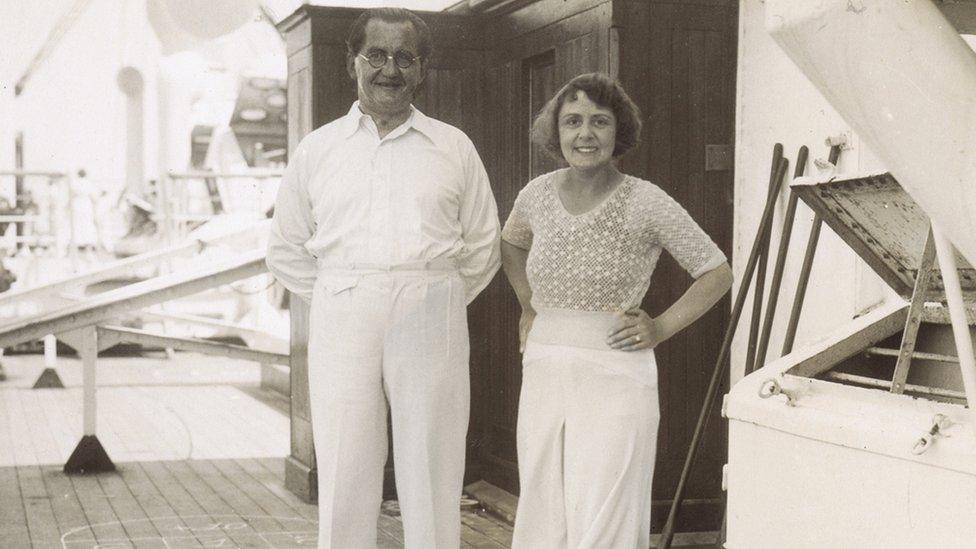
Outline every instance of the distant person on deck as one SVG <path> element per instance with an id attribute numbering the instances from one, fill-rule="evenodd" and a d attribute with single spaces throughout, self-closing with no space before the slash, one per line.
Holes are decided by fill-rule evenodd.
<path id="1" fill-rule="evenodd" d="M 581 549 L 646 549 L 649 545 L 652 479 L 659 417 L 655 348 L 708 311 L 730 288 L 733 277 L 725 256 L 682 207 L 655 184 L 620 172 L 615 161 L 637 143 L 642 123 L 638 109 L 618 83 L 607 76 L 595 73 L 575 77 L 548 102 L 533 124 L 533 140 L 570 166 L 530 180 L 519 194 L 502 233 L 502 264 L 521 305 L 520 346 L 523 351 L 523 373 L 517 428 L 520 493 L 512 549 L 562 548 Z M 697 281 L 669 308 L 655 319 L 639 308 L 662 250 L 667 250 Z"/>
<path id="2" fill-rule="evenodd" d="M 387 450 L 387 401 L 391 410 L 397 488 L 407 549 L 457 548 L 460 544 L 460 504 L 469 412 L 469 347 L 466 307 L 490 281 L 500 265 L 497 209 L 483 164 L 468 137 L 456 128 L 426 116 L 410 104 L 426 74 L 431 49 L 429 28 L 417 15 L 399 8 L 366 10 L 353 24 L 348 39 L 347 69 L 357 83 L 358 98 L 346 115 L 306 135 L 292 155 L 277 198 L 267 258 L 269 268 L 289 290 L 311 303 L 308 362 L 313 433 L 317 462 L 320 548 L 355 549 L 375 547 Z"/>

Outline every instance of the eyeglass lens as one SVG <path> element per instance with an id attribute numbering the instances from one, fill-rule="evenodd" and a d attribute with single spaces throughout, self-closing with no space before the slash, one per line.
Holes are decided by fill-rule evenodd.
<path id="1" fill-rule="evenodd" d="M 369 64 L 374 68 L 382 68 L 390 57 L 392 58 L 397 67 L 404 69 L 408 68 L 414 64 L 416 57 L 411 53 L 401 50 L 397 51 L 391 56 L 385 50 L 372 50 L 366 54 L 366 58 Z"/>

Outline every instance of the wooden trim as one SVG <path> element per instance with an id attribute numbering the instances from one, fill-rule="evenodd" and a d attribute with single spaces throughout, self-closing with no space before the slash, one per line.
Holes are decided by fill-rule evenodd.
<path id="1" fill-rule="evenodd" d="M 852 384 L 885 389 L 891 389 L 891 392 L 895 392 L 892 388 L 892 383 L 886 380 L 873 378 L 859 375 L 831 371 L 826 374 L 828 379 Z M 906 392 L 920 395 L 941 397 L 955 399 L 965 402 L 967 396 L 963 392 L 940 388 L 909 384 L 905 384 L 899 394 Z"/>
<path id="2" fill-rule="evenodd" d="M 894 272 L 872 247 L 868 246 L 849 226 L 840 220 L 840 216 L 852 217 L 840 204 L 830 203 L 819 193 L 816 184 L 792 184 L 791 188 L 820 218 L 824 222 L 878 274 L 890 287 L 906 300 L 910 299 L 913 286 L 903 277 Z"/>
<path id="3" fill-rule="evenodd" d="M 890 387 L 891 393 L 900 394 L 904 392 L 924 308 L 925 297 L 931 277 L 935 260 L 935 249 L 933 233 L 930 227 L 925 241 L 908 313 L 902 336 L 899 352 Z"/>
<path id="4" fill-rule="evenodd" d="M 922 316 L 922 321 L 925 322 L 946 325 L 951 324 L 948 308 L 939 303 L 934 303 L 930 302 L 925 304 Z M 967 322 L 970 326 L 976 326 L 976 302 L 967 302 L 965 311 Z"/>
<path id="5" fill-rule="evenodd" d="M 317 471 L 314 467 L 310 467 L 298 460 L 292 455 L 285 457 L 285 477 L 284 482 L 285 488 L 294 494 L 302 501 L 308 503 L 313 503 L 317 501 Z"/>
<path id="6" fill-rule="evenodd" d="M 220 343 L 199 339 L 160 335 L 144 330 L 112 326 L 98 326 L 99 339 L 106 336 L 114 336 L 119 342 L 134 343 L 150 347 L 155 346 L 199 353 L 208 355 L 247 360 L 265 364 L 275 364 L 285 366 L 290 366 L 290 359 L 289 355 L 257 350 L 238 345 Z"/>
<path id="7" fill-rule="evenodd" d="M 172 321 L 224 330 L 233 334 L 241 336 L 270 337 L 276 337 L 272 333 L 235 323 L 221 320 L 193 315 L 166 312 L 161 310 L 142 310 L 133 312 L 128 316 L 144 320 L 163 321 Z"/>
<path id="8" fill-rule="evenodd" d="M 832 368 L 842 361 L 872 346 L 896 333 L 903 328 L 908 315 L 909 304 L 902 304 L 885 313 L 881 309 L 877 313 L 881 317 L 870 320 L 862 317 L 861 322 L 855 322 L 848 331 L 817 343 L 820 350 L 794 364 L 786 373 L 796 376 L 807 377 L 814 377 Z M 867 325 L 862 324 L 867 321 Z"/>
<path id="9" fill-rule="evenodd" d="M 492 37 L 493 41 L 490 47 L 497 47 L 511 40 L 555 24 L 597 7 L 604 6 L 609 13 L 612 0 L 576 0 L 569 2 L 562 0 L 534 0 L 527 2 L 521 2 L 514 5 L 510 9 L 496 15 L 484 21 L 484 25 L 490 29 L 486 36 Z"/>
<path id="10" fill-rule="evenodd" d="M 517 505 L 518 501 L 518 497 L 511 493 L 484 480 L 480 480 L 464 487 L 464 492 L 477 501 L 488 511 L 498 516 L 510 524 L 514 523 Z"/>
<path id="11" fill-rule="evenodd" d="M 206 240 L 197 240 L 144 253 L 110 263 L 102 268 L 55 281 L 41 286 L 25 288 L 0 294 L 0 307 L 32 299 L 38 299 L 53 293 L 63 293 L 81 286 L 92 284 L 130 273 L 134 270 L 158 264 L 171 259 L 199 253 L 208 246 L 221 245 L 251 236 L 256 236 L 267 231 L 271 221 L 262 221 L 249 228 Z"/>
<path id="12" fill-rule="evenodd" d="M 956 30 L 959 34 L 976 34 L 976 2 L 954 1 L 941 0 L 935 2 L 937 6 L 950 23 Z"/>
<path id="13" fill-rule="evenodd" d="M 51 312 L 43 313 L 0 326 L 0 347 L 10 347 L 17 344 L 39 339 L 48 334 L 64 332 L 76 328 L 97 324 L 124 314 L 132 310 L 183 297 L 266 272 L 265 250 L 258 250 L 243 254 L 240 258 L 205 269 L 159 277 L 100 294 L 84 302 Z"/>
<path id="14" fill-rule="evenodd" d="M 0 171 L 0 177 L 7 176 L 13 176 L 18 178 L 31 176 L 44 177 L 51 179 L 58 179 L 67 176 L 67 173 L 59 172 L 38 171 L 30 170 L 6 170 L 4 171 Z"/>

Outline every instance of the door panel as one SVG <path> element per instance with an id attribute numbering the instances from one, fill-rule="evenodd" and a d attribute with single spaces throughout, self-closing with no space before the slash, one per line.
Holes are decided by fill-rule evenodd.
<path id="1" fill-rule="evenodd" d="M 549 26 L 542 31 L 548 36 L 559 36 L 559 41 L 539 50 L 539 37 L 531 34 L 520 38 L 524 43 L 536 46 L 519 52 L 516 57 L 486 70 L 486 87 L 493 91 L 485 100 L 489 115 L 486 162 L 498 203 L 502 222 L 507 219 L 517 194 L 532 178 L 560 167 L 562 163 L 551 157 L 542 147 L 532 144 L 529 137 L 531 122 L 551 96 L 569 79 L 579 74 L 606 69 L 606 49 L 601 45 L 601 23 L 588 12 L 558 23 L 568 29 L 579 29 L 584 22 L 591 24 L 583 34 L 567 32 L 561 34 Z M 517 349 L 520 308 L 511 289 L 502 277 L 498 277 L 488 292 L 490 313 L 487 325 L 490 344 L 487 358 L 492 369 L 483 380 L 472 382 L 484 385 L 485 399 L 480 408 L 472 408 L 484 424 L 483 438 L 479 442 L 481 463 L 485 480 L 514 493 L 518 494 L 515 436 L 519 392 L 521 384 L 521 358 Z"/>
<path id="2" fill-rule="evenodd" d="M 735 56 L 735 9 L 655 3 L 649 11 L 650 36 L 644 51 L 650 66 L 643 80 L 649 91 L 646 97 L 651 114 L 644 136 L 651 146 L 645 150 L 650 178 L 679 202 L 730 258 L 732 254 L 732 170 L 708 171 L 704 168 L 706 145 L 733 143 Z M 659 432 L 652 515 L 655 529 L 660 529 L 666 517 L 721 344 L 729 313 L 730 299 L 727 295 L 717 306 L 690 327 L 657 348 L 662 418 Z M 709 417 L 705 441 L 689 483 L 678 529 L 718 529 L 721 515 L 721 469 L 726 460 L 726 431 L 717 405 Z M 661 313 L 685 292 L 692 280 L 669 255 L 663 253 L 644 304 L 653 316 Z M 727 392 L 727 380 L 723 380 L 722 393 Z"/>

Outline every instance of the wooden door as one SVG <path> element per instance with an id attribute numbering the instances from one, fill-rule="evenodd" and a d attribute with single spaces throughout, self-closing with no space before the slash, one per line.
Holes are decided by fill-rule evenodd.
<path id="1" fill-rule="evenodd" d="M 645 114 L 644 142 L 623 161 L 623 170 L 647 177 L 675 198 L 731 259 L 732 255 L 733 195 L 732 162 L 706 170 L 706 149 L 730 151 L 734 138 L 734 118 L 737 3 L 731 0 L 700 0 L 696 2 L 619 2 L 613 14 L 619 47 L 619 78 Z M 690 327 L 656 349 L 662 417 L 659 431 L 652 514 L 655 530 L 659 530 L 665 520 L 726 328 L 731 301 L 727 295 L 715 308 Z M 721 514 L 721 469 L 726 460 L 726 430 L 717 404 L 711 414 L 704 445 L 689 483 L 679 525 L 680 530 L 718 530 Z M 653 315 L 660 314 L 690 286 L 690 278 L 666 252 L 659 263 L 643 306 Z M 721 393 L 727 392 L 727 379 Z"/>
<path id="2" fill-rule="evenodd" d="M 569 79 L 581 73 L 608 69 L 609 5 L 586 1 L 569 6 L 564 2 L 543 1 L 494 21 L 489 34 L 497 38 L 485 75 L 485 87 L 492 92 L 486 95 L 486 146 L 480 150 L 485 161 L 496 197 L 502 222 L 507 219 L 518 192 L 534 177 L 561 166 L 541 148 L 530 144 L 529 133 L 531 121 L 548 99 Z M 521 357 L 518 351 L 518 324 L 520 308 L 512 290 L 503 276 L 498 276 L 479 300 L 481 306 L 472 311 L 472 427 L 478 435 L 472 439 L 478 450 L 476 457 L 482 479 L 513 493 L 518 493 L 515 434 L 521 375 Z"/>

